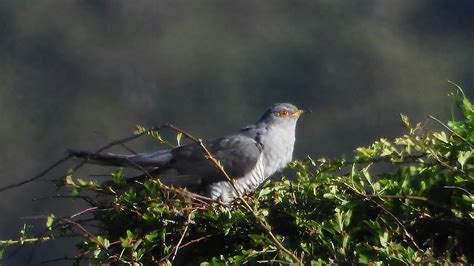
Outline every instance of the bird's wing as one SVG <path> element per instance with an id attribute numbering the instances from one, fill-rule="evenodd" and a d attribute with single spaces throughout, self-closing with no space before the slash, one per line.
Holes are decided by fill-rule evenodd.
<path id="1" fill-rule="evenodd" d="M 69 150 L 69 154 L 74 157 L 79 158 L 85 159 L 93 163 L 104 165 L 122 166 L 135 167 L 162 167 L 169 163 L 172 158 L 171 150 L 161 150 L 153 152 L 134 155 L 122 155 L 107 153 L 100 153 L 100 154 L 91 152 L 74 150 Z"/>
<path id="2" fill-rule="evenodd" d="M 262 148 L 260 144 L 252 138 L 247 137 L 243 135 L 238 134 L 227 137 L 215 139 L 204 142 L 204 146 L 208 149 L 212 156 L 222 164 L 226 172 L 232 177 L 236 178 L 244 176 L 254 168 L 262 152 Z M 167 167 L 175 169 L 181 174 L 186 175 L 201 176 L 203 183 L 208 183 L 226 179 L 220 170 L 209 160 L 201 147 L 197 144 L 190 144 L 188 145 L 176 148 L 171 151 L 173 158 L 167 166 Z"/>
<path id="3" fill-rule="evenodd" d="M 170 150 L 163 150 L 135 155 L 120 155 L 107 153 L 99 154 L 81 151 L 69 151 L 71 156 L 85 159 L 93 163 L 104 165 L 124 166 L 136 168 L 138 167 L 151 167 L 155 169 L 150 172 L 154 177 L 155 175 L 165 183 L 175 185 L 179 185 L 203 183 L 210 183 L 222 180 L 226 180 L 222 173 L 206 156 L 199 144 L 193 143 Z M 258 142 L 253 139 L 241 134 L 210 140 L 204 142 L 205 147 L 209 150 L 213 157 L 221 163 L 228 174 L 232 177 L 238 178 L 243 176 L 252 170 L 256 164 L 261 154 L 262 147 Z M 129 179 L 131 181 L 144 179 L 147 175 L 143 175 Z"/>

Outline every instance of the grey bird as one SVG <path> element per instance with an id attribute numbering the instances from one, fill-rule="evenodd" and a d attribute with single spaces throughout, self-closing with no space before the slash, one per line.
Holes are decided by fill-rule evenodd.
<path id="1" fill-rule="evenodd" d="M 277 103 L 268 108 L 257 122 L 243 128 L 236 133 L 225 137 L 207 140 L 202 143 L 209 150 L 213 157 L 221 163 L 225 170 L 233 179 L 236 188 L 241 194 L 253 191 L 269 177 L 285 168 L 292 159 L 295 140 L 295 131 L 297 120 L 304 111 L 289 103 Z M 186 187 L 198 187 L 197 192 L 204 196 L 225 202 L 231 201 L 236 195 L 235 190 L 223 174 L 206 156 L 199 144 L 194 143 L 171 149 L 161 150 L 153 152 L 134 155 L 120 155 L 107 153 L 97 154 L 81 151 L 69 151 L 72 156 L 88 160 L 94 163 L 105 165 L 123 166 L 136 168 L 138 166 L 142 168 L 150 169 L 150 173 L 160 179 L 164 184 Z"/>

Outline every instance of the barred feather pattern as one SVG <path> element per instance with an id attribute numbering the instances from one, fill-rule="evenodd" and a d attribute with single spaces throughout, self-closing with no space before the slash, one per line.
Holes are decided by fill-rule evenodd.
<path id="1" fill-rule="evenodd" d="M 267 176 L 265 174 L 264 159 L 263 161 L 264 156 L 261 155 L 255 166 L 253 170 L 249 172 L 246 176 L 240 178 L 234 179 L 234 183 L 237 190 L 242 194 L 253 191 L 266 180 Z M 230 202 L 236 196 L 235 191 L 229 181 L 221 181 L 210 184 L 205 191 L 201 193 L 210 198 L 224 202 Z"/>

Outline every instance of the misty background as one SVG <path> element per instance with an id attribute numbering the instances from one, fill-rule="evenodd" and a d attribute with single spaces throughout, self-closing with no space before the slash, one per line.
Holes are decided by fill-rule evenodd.
<path id="1" fill-rule="evenodd" d="M 474 97 L 474 2 L 469 0 L 369 1 L 322 0 L 316 1 L 189 1 L 5 0 L 0 2 L 0 187 L 31 177 L 66 155 L 67 147 L 94 150 L 113 140 L 130 135 L 136 125 L 151 126 L 171 122 L 199 137 L 208 138 L 222 136 L 256 120 L 267 107 L 276 102 L 291 102 L 313 113 L 303 115 L 298 125 L 295 158 L 337 156 L 382 137 L 392 138 L 404 133 L 398 114 L 404 113 L 414 121 L 424 121 L 430 114 L 444 121 L 451 117 L 451 101 L 446 95 L 456 89 L 446 81 L 451 80 L 463 86 L 468 96 Z M 57 193 L 49 182 L 36 182 L 0 193 L 0 239 L 16 238 L 24 223 L 36 224 L 41 229 L 45 220 L 31 220 L 26 217 L 52 213 L 72 214 L 82 209 L 80 202 L 65 200 L 32 200 Z M 44 243 L 36 247 L 32 259 L 33 264 L 52 258 L 76 254 L 73 240 Z M 32 250 L 32 246 L 19 250 L 7 249 L 5 265 L 20 265 L 26 262 Z M 127 145 L 139 152 L 163 148 L 150 139 L 143 139 Z M 56 178 L 76 164 L 72 162 L 59 167 L 45 178 Z M 91 173 L 86 169 L 80 173 Z"/>

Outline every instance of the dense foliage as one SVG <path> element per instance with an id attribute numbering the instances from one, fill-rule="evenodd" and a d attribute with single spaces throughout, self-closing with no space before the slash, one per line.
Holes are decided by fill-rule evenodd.
<path id="1" fill-rule="evenodd" d="M 454 97 L 463 119 L 453 120 L 446 125 L 432 116 L 423 123 L 412 125 L 407 117 L 402 115 L 403 124 L 407 127 L 407 134 L 393 140 L 380 139 L 368 147 L 357 148 L 350 158 L 343 157 L 331 160 L 307 158 L 290 164 L 296 178 L 269 181 L 254 193 L 237 200 L 229 206 L 197 198 L 180 189 L 168 188 L 155 179 L 146 180 L 143 187 L 123 189 L 124 178 L 121 169 L 112 175 L 113 184 L 99 184 L 94 180 L 74 178 L 72 172 L 67 175 L 64 184 L 71 192 L 73 196 L 87 201 L 91 206 L 84 210 L 68 217 L 49 216 L 46 225 L 49 231 L 40 237 L 32 238 L 23 230 L 20 243 L 28 239 L 45 240 L 72 233 L 83 235 L 77 260 L 86 259 L 99 262 L 142 263 L 169 263 L 178 264 L 185 263 L 210 265 L 254 263 L 289 263 L 296 259 L 306 264 L 340 263 L 344 262 L 406 264 L 414 263 L 473 262 L 474 258 L 474 163 L 474 106 L 461 92 Z M 4 248 L 16 241 L 1 241 Z M 284 251 L 279 244 L 291 252 L 293 256 Z M 153 136 L 160 138 L 156 131 Z"/>

